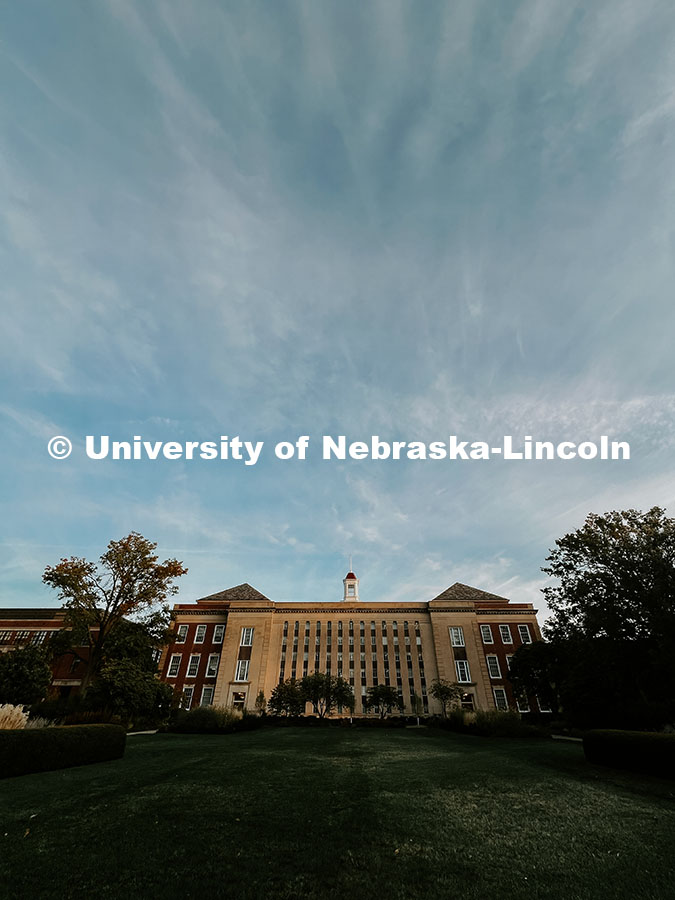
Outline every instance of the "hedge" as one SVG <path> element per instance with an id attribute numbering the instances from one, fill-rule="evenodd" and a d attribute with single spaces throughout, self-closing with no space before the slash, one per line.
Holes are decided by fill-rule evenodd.
<path id="1" fill-rule="evenodd" d="M 41 728 L 0 730 L 0 778 L 15 776 L 100 762 L 121 758 L 125 751 L 126 732 L 120 725 L 94 724 L 77 726 L 57 726 Z"/>
<path id="2" fill-rule="evenodd" d="M 583 746 L 586 759 L 593 763 L 669 778 L 675 778 L 675 734 L 641 732 L 614 730 L 595 730 L 585 733 L 583 740 Z"/>

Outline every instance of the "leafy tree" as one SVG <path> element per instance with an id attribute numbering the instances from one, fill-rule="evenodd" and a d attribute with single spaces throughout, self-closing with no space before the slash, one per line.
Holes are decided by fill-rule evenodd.
<path id="1" fill-rule="evenodd" d="M 400 712 L 403 708 L 403 702 L 399 696 L 398 692 L 395 687 L 379 684 L 368 688 L 366 696 L 366 706 L 368 709 L 375 708 L 379 709 L 380 718 L 384 718 L 395 706 Z"/>
<path id="2" fill-rule="evenodd" d="M 418 717 L 421 715 L 423 708 L 423 703 L 421 697 L 414 692 L 411 695 L 410 704 L 411 702 L 411 709 L 414 715 Z"/>
<path id="3" fill-rule="evenodd" d="M 106 662 L 101 669 L 96 680 L 92 685 L 87 698 L 89 705 L 98 706 L 112 711 L 128 721 L 144 719 L 154 722 L 168 717 L 174 692 L 172 686 L 162 682 L 152 674 L 131 660 L 123 658 Z"/>
<path id="4" fill-rule="evenodd" d="M 255 708 L 259 715 L 264 715 L 266 711 L 267 707 L 267 702 L 263 689 L 258 694 L 255 701 Z"/>
<path id="5" fill-rule="evenodd" d="M 451 682 L 444 679 L 435 679 L 430 686 L 429 693 L 432 697 L 441 703 L 443 717 L 446 718 L 450 707 L 460 701 L 465 689 L 456 682 Z"/>
<path id="6" fill-rule="evenodd" d="M 516 695 L 536 695 L 540 701 L 557 714 L 560 704 L 559 692 L 561 682 L 565 676 L 566 667 L 561 658 L 560 648 L 558 644 L 545 641 L 536 641 L 520 646 L 512 657 L 509 666 L 508 677 L 512 684 Z"/>
<path id="7" fill-rule="evenodd" d="M 125 538 L 110 542 L 98 565 L 81 558 L 62 559 L 57 565 L 47 567 L 42 580 L 59 591 L 59 597 L 67 611 L 65 621 L 70 633 L 74 653 L 78 645 L 88 647 L 88 653 L 85 660 L 88 664 L 82 686 L 82 694 L 86 693 L 89 683 L 99 675 L 106 661 L 106 648 L 117 628 L 128 618 L 143 622 L 151 630 L 157 622 L 158 606 L 178 590 L 173 581 L 188 571 L 180 562 L 172 558 L 160 563 L 154 552 L 157 545 L 134 531 Z"/>
<path id="8" fill-rule="evenodd" d="M 51 683 L 52 673 L 47 661 L 48 657 L 47 651 L 41 647 L 28 646 L 0 654 L 0 704 L 31 705 L 43 699 Z"/>
<path id="9" fill-rule="evenodd" d="M 268 704 L 270 711 L 276 715 L 301 715 L 304 711 L 304 701 L 301 695 L 299 683 L 294 678 L 290 678 L 276 685 L 271 694 L 270 699 Z"/>
<path id="10" fill-rule="evenodd" d="M 310 675 L 304 676 L 300 684 L 300 690 L 301 696 L 305 702 L 311 702 L 320 718 L 327 716 L 338 706 L 344 706 L 353 711 L 354 705 L 354 696 L 351 686 L 340 676 L 333 676 L 327 673 L 316 672 Z"/>
<path id="11" fill-rule="evenodd" d="M 675 712 L 675 519 L 666 518 L 664 510 L 656 506 L 646 512 L 630 509 L 589 515 L 581 528 L 558 539 L 543 571 L 558 582 L 543 591 L 552 614 L 543 631 L 553 646 L 556 666 L 565 673 L 559 684 L 560 702 L 567 716 L 578 722 L 639 727 L 639 719 L 667 721 Z M 549 672 L 549 680 L 555 682 L 554 673 Z"/>

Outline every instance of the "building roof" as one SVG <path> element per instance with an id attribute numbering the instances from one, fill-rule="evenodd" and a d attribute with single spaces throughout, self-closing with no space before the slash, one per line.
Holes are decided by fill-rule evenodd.
<path id="1" fill-rule="evenodd" d="M 248 583 L 243 583 L 238 585 L 199 599 L 197 602 L 248 600 L 270 600 L 268 598 Z"/>
<path id="2" fill-rule="evenodd" d="M 349 571 L 345 577 L 345 580 L 350 579 L 358 580 L 354 573 L 350 571 L 350 573 Z"/>
<path id="3" fill-rule="evenodd" d="M 38 620 L 55 619 L 63 619 L 65 611 L 61 608 L 53 608 L 0 608 L 0 619 L 5 620 L 15 620 L 34 619 Z"/>
<path id="4" fill-rule="evenodd" d="M 508 599 L 498 595 L 491 593 L 457 582 L 434 598 L 434 600 L 446 601 L 451 600 L 469 601 L 476 602 L 491 602 L 498 601 L 504 603 L 509 603 Z"/>

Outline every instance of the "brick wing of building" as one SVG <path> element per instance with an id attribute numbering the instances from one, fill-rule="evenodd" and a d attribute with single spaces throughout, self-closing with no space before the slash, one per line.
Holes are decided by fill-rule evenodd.
<path id="1" fill-rule="evenodd" d="M 65 627 L 65 610 L 61 608 L 8 608 L 0 610 L 0 652 L 6 652 L 31 645 L 41 646 Z M 51 695 L 55 697 L 66 697 L 79 691 L 87 667 L 88 647 L 77 647 L 77 653 L 67 652 L 57 656 L 51 661 L 52 676 Z"/>
<path id="2" fill-rule="evenodd" d="M 261 691 L 268 700 L 276 684 L 290 677 L 301 678 L 316 671 L 342 676 L 353 687 L 357 714 L 364 714 L 367 688 L 377 684 L 395 686 L 407 712 L 412 712 L 411 696 L 420 698 L 424 713 L 440 713 L 440 705 L 429 696 L 429 687 L 436 678 L 458 682 L 466 688 L 463 699 L 464 708 L 486 710 L 516 708 L 522 712 L 550 710 L 539 708 L 536 697 L 515 698 L 507 677 L 510 658 L 521 644 L 541 639 L 535 610 L 531 604 L 513 603 L 505 598 L 457 582 L 428 602 L 364 603 L 359 596 L 359 579 L 350 571 L 343 581 L 343 598 L 337 602 L 304 603 L 274 602 L 246 583 L 173 608 L 178 638 L 165 652 L 161 664 L 161 677 L 182 693 L 184 707 L 213 704 L 252 710 Z"/>

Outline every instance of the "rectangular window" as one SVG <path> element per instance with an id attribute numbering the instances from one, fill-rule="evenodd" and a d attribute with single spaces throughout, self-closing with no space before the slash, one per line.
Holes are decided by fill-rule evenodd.
<path id="1" fill-rule="evenodd" d="M 204 642 L 206 633 L 207 625 L 198 625 L 196 629 L 195 639 L 195 643 L 200 643 Z"/>
<path id="2" fill-rule="evenodd" d="M 241 637 L 240 646 L 252 646 L 254 627 L 244 627 L 241 631 Z"/>
<path id="3" fill-rule="evenodd" d="M 214 693 L 214 687 L 210 686 L 205 686 L 202 691 L 200 706 L 208 706 L 212 705 Z"/>
<path id="4" fill-rule="evenodd" d="M 501 674 L 498 657 L 495 655 L 486 655 L 486 660 L 489 674 L 490 678 L 501 678 Z"/>
<path id="5" fill-rule="evenodd" d="M 24 630 L 16 632 L 15 642 L 24 642 L 28 640 L 29 632 L 28 630 Z"/>
<path id="6" fill-rule="evenodd" d="M 493 692 L 496 708 L 504 711 L 508 710 L 508 701 L 505 689 L 503 688 L 497 688 L 493 688 Z"/>
<path id="7" fill-rule="evenodd" d="M 506 644 L 513 644 L 513 639 L 511 633 L 510 626 L 508 625 L 499 625 L 500 636 L 503 643 Z"/>
<path id="8" fill-rule="evenodd" d="M 215 677 L 217 674 L 219 662 L 220 657 L 219 654 L 210 654 L 207 662 L 206 677 Z"/>
<path id="9" fill-rule="evenodd" d="M 511 665 L 511 661 L 513 657 L 513 654 L 509 654 L 504 658 L 506 658 L 507 670 L 510 671 Z"/>
<path id="10" fill-rule="evenodd" d="M 516 704 L 518 711 L 522 713 L 526 713 L 530 711 L 530 706 L 527 697 L 521 695 L 516 698 Z"/>
<path id="11" fill-rule="evenodd" d="M 224 630 L 225 626 L 221 624 L 214 627 L 213 644 L 220 644 L 223 642 Z"/>
<path id="12" fill-rule="evenodd" d="M 182 656 L 181 654 L 172 654 L 167 672 L 167 677 L 172 678 L 177 676 L 180 667 Z"/>
<path id="13" fill-rule="evenodd" d="M 184 643 L 186 640 L 188 632 L 188 625 L 180 625 L 177 630 L 176 643 Z"/>
<path id="14" fill-rule="evenodd" d="M 239 660 L 237 663 L 237 667 L 235 679 L 237 681 L 248 681 L 249 660 Z"/>
<path id="15" fill-rule="evenodd" d="M 183 688 L 181 702 L 181 708 L 186 709 L 190 709 L 192 704 L 193 697 L 194 691 L 194 685 L 185 685 Z"/>
<path id="16" fill-rule="evenodd" d="M 455 664 L 457 676 L 457 681 L 461 683 L 467 683 L 471 681 L 468 661 L 464 660 L 456 660 Z"/>
<path id="17" fill-rule="evenodd" d="M 532 641 L 528 624 L 522 624 L 518 625 L 518 629 L 519 633 L 522 643 L 527 644 L 531 643 Z"/>
<path id="18" fill-rule="evenodd" d="M 465 645 L 463 629 L 460 625 L 456 627 L 450 627 L 450 633 L 451 643 L 453 647 L 464 647 Z"/>
<path id="19" fill-rule="evenodd" d="M 187 672 L 187 677 L 195 677 L 199 671 L 200 654 L 195 654 L 190 656 L 189 661 Z"/>
<path id="20" fill-rule="evenodd" d="M 9 643 L 12 632 L 8 630 L 0 631 L 0 643 Z"/>
<path id="21" fill-rule="evenodd" d="M 545 713 L 552 713 L 551 707 L 546 704 L 545 702 L 540 699 L 538 695 L 536 696 L 537 702 L 540 712 Z"/>
<path id="22" fill-rule="evenodd" d="M 490 625 L 484 624 L 480 626 L 480 630 L 483 643 L 488 644 L 494 643 L 491 629 Z"/>
<path id="23" fill-rule="evenodd" d="M 43 643 L 47 637 L 49 633 L 48 631 L 38 631 L 33 633 L 32 642 L 33 644 L 38 645 Z"/>

